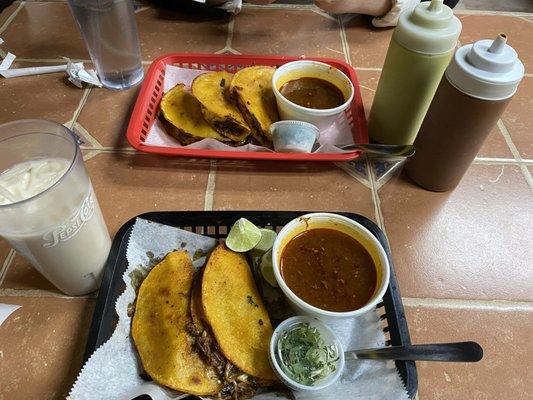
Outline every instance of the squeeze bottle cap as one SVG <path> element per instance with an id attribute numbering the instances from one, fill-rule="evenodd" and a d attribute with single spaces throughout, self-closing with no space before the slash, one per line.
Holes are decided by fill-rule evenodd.
<path id="1" fill-rule="evenodd" d="M 515 50 L 507 44 L 507 37 L 504 33 L 500 33 L 495 40 L 482 40 L 463 46 L 457 50 L 445 73 L 445 75 L 449 82 L 459 90 L 473 97 L 485 100 L 501 100 L 513 96 L 524 75 L 524 67 Z"/>
<path id="2" fill-rule="evenodd" d="M 462 26 L 458 18 L 454 16 L 452 10 L 447 6 L 443 4 L 443 0 L 433 0 L 430 2 L 423 2 L 417 5 L 412 12 L 405 12 L 400 15 L 399 22 L 394 32 L 394 38 L 399 44 L 412 51 L 427 54 L 442 54 L 452 50 L 456 45 Z"/>

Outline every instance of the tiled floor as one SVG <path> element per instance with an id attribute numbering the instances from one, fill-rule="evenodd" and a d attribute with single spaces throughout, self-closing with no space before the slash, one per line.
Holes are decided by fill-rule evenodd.
<path id="1" fill-rule="evenodd" d="M 127 219 L 150 210 L 204 210 L 275 209 L 349 211 L 361 213 L 377 222 L 388 235 L 414 343 L 465 340 L 476 340 L 485 347 L 485 359 L 474 365 L 418 363 L 420 399 L 531 399 L 533 385 L 531 336 L 533 317 L 532 265 L 533 259 L 533 178 L 532 118 L 533 78 L 533 14 L 494 15 L 480 11 L 458 10 L 463 24 L 462 43 L 506 32 L 525 64 L 527 74 L 517 94 L 456 191 L 448 193 L 430 193 L 416 187 L 392 165 L 362 161 L 343 165 L 190 161 L 136 154 L 124 140 L 124 132 L 138 88 L 119 93 L 97 88 L 81 90 L 70 85 L 61 74 L 0 81 L 0 123 L 23 118 L 48 118 L 72 126 L 85 140 L 84 156 L 106 220 L 112 235 Z M 392 30 L 374 30 L 363 17 L 332 18 L 309 5 L 274 5 L 267 7 L 247 6 L 233 21 L 225 17 L 214 20 L 142 7 L 137 14 L 143 58 L 146 65 L 160 54 L 172 51 L 254 53 L 323 56 L 349 61 L 357 69 L 366 110 L 370 108 Z M 79 370 L 94 298 L 66 298 L 0 239 L 0 302 L 23 305 L 0 329 L 0 399 L 48 399 L 63 398 Z M 1 50 L 15 52 L 20 66 L 62 62 L 61 56 L 86 60 L 88 56 L 65 3 L 17 2 L 0 14 L 0 35 L 5 41 Z"/>

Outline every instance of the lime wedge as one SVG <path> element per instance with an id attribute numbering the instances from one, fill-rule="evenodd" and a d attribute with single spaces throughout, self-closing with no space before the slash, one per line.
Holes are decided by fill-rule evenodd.
<path id="1" fill-rule="evenodd" d="M 275 240 L 277 236 L 275 231 L 269 229 L 261 228 L 261 238 L 259 242 L 250 252 L 250 256 L 253 258 L 259 258 L 263 256 L 268 250 L 272 249 Z"/>
<path id="2" fill-rule="evenodd" d="M 226 239 L 226 246 L 230 249 L 236 252 L 245 252 L 249 251 L 259 243 L 262 235 L 260 229 L 251 222 L 244 218 L 239 218 L 232 227 Z"/>
<path id="3" fill-rule="evenodd" d="M 273 269 L 272 258 L 272 251 L 268 250 L 261 259 L 260 268 L 261 274 L 267 283 L 274 287 L 278 287 L 275 277 Z"/>

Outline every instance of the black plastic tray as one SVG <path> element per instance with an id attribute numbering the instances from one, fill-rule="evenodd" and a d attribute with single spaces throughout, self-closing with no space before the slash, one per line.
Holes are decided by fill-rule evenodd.
<path id="1" fill-rule="evenodd" d="M 123 225 L 115 236 L 105 269 L 102 284 L 98 295 L 85 351 L 84 363 L 96 349 L 110 338 L 118 321 L 118 317 L 115 311 L 115 302 L 124 289 L 124 284 L 121 278 L 127 267 L 126 250 L 131 230 L 136 218 L 133 218 Z M 152 212 L 139 215 L 140 218 L 184 229 L 219 239 L 225 238 L 230 228 L 237 219 L 244 217 L 261 227 L 268 226 L 278 230 L 291 220 L 309 212 L 277 211 L 205 211 L 179 212 L 170 211 L 166 212 Z M 349 213 L 339 213 L 365 226 L 382 244 L 387 254 L 391 268 L 389 285 L 382 302 L 378 304 L 377 308 L 382 320 L 384 334 L 388 336 L 387 345 L 410 345 L 410 340 L 408 327 L 387 241 L 382 231 L 370 220 L 357 214 Z M 410 398 L 415 396 L 418 384 L 416 367 L 414 361 L 395 361 L 396 366 Z"/>

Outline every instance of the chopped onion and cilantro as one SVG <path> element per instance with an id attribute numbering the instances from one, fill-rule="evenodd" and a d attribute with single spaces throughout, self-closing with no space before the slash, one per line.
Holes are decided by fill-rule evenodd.
<path id="1" fill-rule="evenodd" d="M 311 386 L 316 382 L 326 377 L 336 371 L 339 358 L 338 348 L 334 345 L 327 345 L 321 335 L 317 328 L 313 327 L 308 323 L 300 323 L 291 329 L 284 332 L 281 336 L 278 342 L 278 353 L 280 360 L 281 367 L 286 374 L 299 383 L 307 386 Z"/>

